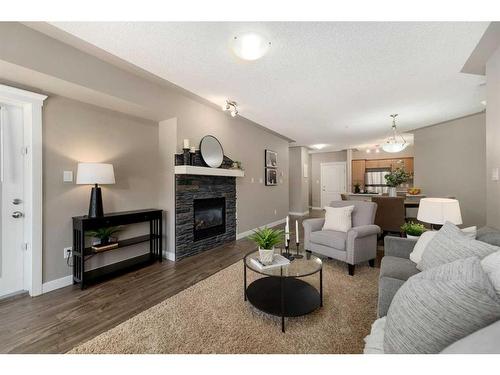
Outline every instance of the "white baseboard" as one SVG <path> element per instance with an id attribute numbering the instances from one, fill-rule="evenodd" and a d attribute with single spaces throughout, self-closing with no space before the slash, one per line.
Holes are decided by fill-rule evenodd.
<path id="1" fill-rule="evenodd" d="M 309 210 L 306 211 L 301 213 L 302 212 L 289 212 L 289 215 L 296 216 L 305 216 L 309 214 Z"/>
<path id="2" fill-rule="evenodd" d="M 316 210 L 321 210 L 324 208 L 320 207 L 310 206 L 311 209 Z"/>
<path id="3" fill-rule="evenodd" d="M 73 281 L 73 276 L 71 275 L 67 275 L 69 276 L 64 277 L 44 283 L 42 285 L 42 294 L 61 288 L 71 285 L 72 285 Z"/>
<path id="4" fill-rule="evenodd" d="M 246 237 L 250 235 L 256 230 L 266 227 L 273 227 L 278 225 L 283 224 L 286 222 L 286 218 L 284 218 L 271 223 L 269 223 L 267 224 L 257 228 L 240 233 L 237 234 L 236 239 L 238 240 Z"/>
<path id="5" fill-rule="evenodd" d="M 175 261 L 175 253 L 171 252 L 164 252 L 163 255 L 164 258 L 171 261 Z"/>

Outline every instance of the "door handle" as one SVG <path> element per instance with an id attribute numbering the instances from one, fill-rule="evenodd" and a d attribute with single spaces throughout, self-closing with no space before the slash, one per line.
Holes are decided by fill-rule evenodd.
<path id="1" fill-rule="evenodd" d="M 14 198 L 16 199 L 13 199 L 12 203 L 15 205 L 18 205 L 22 203 L 22 200 L 18 198 Z"/>
<path id="2" fill-rule="evenodd" d="M 25 215 L 21 212 L 19 211 L 15 211 L 12 213 L 12 217 L 15 218 L 21 218 Z"/>

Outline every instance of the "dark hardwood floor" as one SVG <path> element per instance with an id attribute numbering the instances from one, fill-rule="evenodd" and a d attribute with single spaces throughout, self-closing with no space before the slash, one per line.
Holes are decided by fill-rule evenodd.
<path id="1" fill-rule="evenodd" d="M 162 301 L 232 264 L 238 261 L 254 247 L 249 240 L 244 239 L 202 253 L 177 262 L 164 261 L 89 287 L 82 291 L 76 286 L 70 286 L 33 298 L 26 296 L 0 301 L 0 353 L 63 353 Z"/>
<path id="2" fill-rule="evenodd" d="M 178 262 L 164 261 L 87 288 L 82 291 L 76 286 L 70 286 L 33 298 L 26 295 L 0 301 L 0 353 L 63 353 L 84 342 L 114 327 L 124 321 L 242 259 L 244 255 L 254 249 L 255 245 L 247 239 L 242 239 L 182 260 Z M 317 213 L 310 216 L 320 216 Z"/>

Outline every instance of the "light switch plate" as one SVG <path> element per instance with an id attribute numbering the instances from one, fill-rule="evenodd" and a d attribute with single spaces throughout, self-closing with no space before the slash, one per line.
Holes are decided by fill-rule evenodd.
<path id="1" fill-rule="evenodd" d="M 73 182 L 73 171 L 63 171 L 63 182 Z"/>
<path id="2" fill-rule="evenodd" d="M 498 168 L 494 168 L 492 169 L 491 180 L 494 181 L 499 181 L 499 170 Z"/>

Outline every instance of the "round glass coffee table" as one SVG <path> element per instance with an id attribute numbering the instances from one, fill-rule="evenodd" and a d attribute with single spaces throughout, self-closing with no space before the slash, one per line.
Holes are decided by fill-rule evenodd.
<path id="1" fill-rule="evenodd" d="M 281 317 L 282 332 L 285 332 L 285 317 L 295 317 L 304 315 L 312 312 L 322 306 L 322 261 L 317 257 L 307 252 L 303 258 L 292 260 L 289 265 L 264 270 L 255 265 L 252 259 L 258 259 L 259 255 L 258 251 L 253 251 L 245 256 L 243 261 L 244 265 L 244 300 L 247 300 L 258 309 L 269 314 Z M 312 285 L 300 278 L 316 274 L 319 273 L 319 278 L 320 284 L 319 291 Z M 247 269 L 265 276 L 254 281 L 247 286 Z"/>

